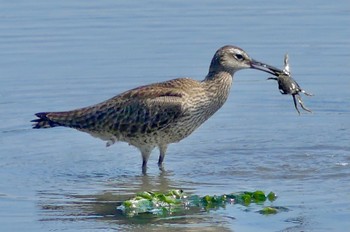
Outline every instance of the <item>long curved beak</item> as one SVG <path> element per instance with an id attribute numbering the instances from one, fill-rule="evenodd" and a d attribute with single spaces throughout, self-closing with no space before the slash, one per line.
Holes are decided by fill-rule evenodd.
<path id="1" fill-rule="evenodd" d="M 278 76 L 284 73 L 283 71 L 277 68 L 252 59 L 250 63 L 251 67 L 251 68 L 263 71 L 269 73 L 273 75 Z"/>

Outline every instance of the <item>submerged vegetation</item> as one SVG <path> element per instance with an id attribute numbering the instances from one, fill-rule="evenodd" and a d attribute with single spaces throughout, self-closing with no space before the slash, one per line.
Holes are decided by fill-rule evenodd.
<path id="1" fill-rule="evenodd" d="M 122 211 L 122 213 L 130 217 L 142 214 L 151 214 L 162 217 L 178 213 L 180 214 L 190 210 L 194 210 L 209 211 L 213 209 L 223 208 L 228 204 L 239 204 L 247 207 L 253 203 L 259 205 L 263 208 L 257 212 L 264 214 L 275 214 L 281 211 L 286 211 L 287 209 L 283 207 L 276 207 L 271 205 L 267 206 L 263 206 L 266 201 L 271 203 L 277 199 L 277 195 L 272 192 L 266 194 L 262 191 L 231 193 L 217 196 L 215 195 L 212 196 L 208 195 L 204 196 L 192 195 L 186 195 L 182 190 L 174 189 L 165 193 L 155 192 L 140 192 L 134 197 L 123 202 L 117 209 Z"/>

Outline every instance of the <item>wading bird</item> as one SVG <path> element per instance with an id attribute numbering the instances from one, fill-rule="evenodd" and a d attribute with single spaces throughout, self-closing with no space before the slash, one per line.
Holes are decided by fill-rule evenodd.
<path id="1" fill-rule="evenodd" d="M 227 100 L 233 80 L 233 76 L 238 70 L 250 68 L 260 70 L 277 76 L 281 74 L 282 70 L 254 60 L 243 50 L 235 46 L 228 45 L 218 49 L 212 58 L 208 73 L 202 82 L 188 78 L 180 78 L 158 83 L 142 86 L 122 93 L 110 99 L 95 105 L 73 110 L 61 112 L 44 112 L 35 114 L 38 119 L 32 120 L 34 129 L 60 126 L 73 128 L 87 133 L 106 141 L 108 146 L 118 141 L 126 142 L 138 148 L 142 156 L 142 171 L 146 173 L 147 162 L 152 151 L 155 147 L 159 148 L 160 153 L 157 165 L 161 168 L 169 144 L 178 142 L 187 137 L 217 111 Z"/>

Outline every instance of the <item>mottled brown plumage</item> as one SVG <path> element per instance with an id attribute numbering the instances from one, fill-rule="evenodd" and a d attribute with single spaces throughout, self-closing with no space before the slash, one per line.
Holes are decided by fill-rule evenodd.
<path id="1" fill-rule="evenodd" d="M 187 78 L 181 78 L 139 87 L 125 92 L 101 103 L 92 106 L 65 112 L 54 112 L 36 113 L 37 119 L 33 120 L 33 128 L 48 128 L 58 126 L 71 127 L 107 141 L 107 147 L 117 141 L 123 141 L 138 148 L 142 154 L 143 162 L 142 167 L 145 172 L 150 153 L 157 146 L 160 151 L 158 164 L 161 168 L 168 144 L 178 142 L 188 136 L 219 109 L 225 102 L 229 94 L 233 79 L 233 74 L 240 69 L 253 68 L 277 75 L 283 71 L 253 60 L 240 48 L 232 46 L 224 46 L 216 52 L 211 62 L 208 74 L 203 81 L 198 81 Z"/>

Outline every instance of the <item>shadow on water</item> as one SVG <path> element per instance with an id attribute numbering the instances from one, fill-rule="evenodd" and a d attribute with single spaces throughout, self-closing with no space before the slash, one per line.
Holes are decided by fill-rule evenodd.
<path id="1" fill-rule="evenodd" d="M 89 221 L 95 223 L 108 224 L 117 230 L 122 229 L 124 232 L 130 230 L 135 231 L 141 230 L 174 231 L 181 229 L 188 231 L 232 231 L 228 228 L 225 228 L 225 221 L 235 219 L 230 217 L 222 218 L 214 214 L 210 215 L 203 209 L 198 208 L 189 210 L 185 212 L 165 217 L 161 217 L 150 214 L 132 217 L 128 217 L 116 208 L 122 204 L 122 202 L 135 196 L 135 193 L 145 191 L 154 191 L 165 192 L 171 189 L 182 187 L 186 184 L 173 182 L 171 172 L 163 171 L 157 176 L 142 175 L 138 176 L 121 176 L 116 180 L 109 180 L 105 185 L 103 190 L 96 194 L 78 194 L 62 193 L 61 188 L 56 191 L 49 190 L 38 191 L 38 206 L 40 210 L 40 221 L 43 222 L 85 222 Z M 193 193 L 194 189 L 190 187 L 181 188 L 188 193 Z"/>

